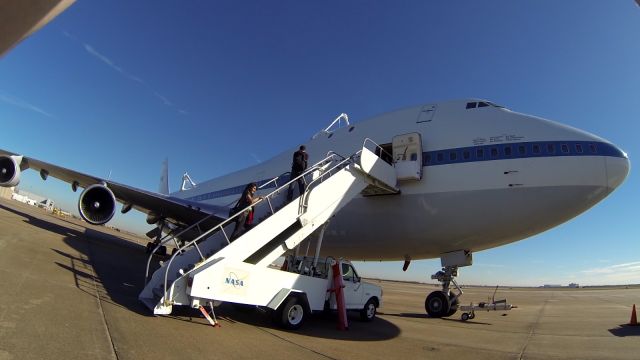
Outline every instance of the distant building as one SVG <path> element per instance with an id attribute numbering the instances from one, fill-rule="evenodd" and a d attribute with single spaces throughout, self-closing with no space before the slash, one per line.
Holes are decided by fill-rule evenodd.
<path id="1" fill-rule="evenodd" d="M 580 288 L 580 285 L 576 283 L 571 283 L 567 286 L 570 288 Z"/>
<path id="2" fill-rule="evenodd" d="M 546 284 L 542 286 L 544 287 L 542 288 L 558 288 L 562 287 L 562 285 L 556 284 Z"/>
<path id="3" fill-rule="evenodd" d="M 17 201 L 25 203 L 32 206 L 36 206 L 44 209 L 50 212 L 54 210 L 54 201 L 50 199 L 43 197 L 39 195 L 28 192 L 22 190 L 18 190 L 18 192 L 14 192 L 11 194 L 11 198 Z"/>

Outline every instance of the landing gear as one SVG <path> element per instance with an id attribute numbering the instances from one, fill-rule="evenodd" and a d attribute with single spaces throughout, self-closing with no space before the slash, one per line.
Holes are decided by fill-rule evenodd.
<path id="1" fill-rule="evenodd" d="M 427 297 L 425 301 L 425 311 L 432 317 L 438 318 L 452 316 L 458 311 L 459 298 L 463 293 L 462 289 L 459 287 L 454 278 L 458 275 L 458 267 L 463 266 L 468 266 L 472 264 L 472 256 L 471 252 L 465 251 L 457 251 L 451 253 L 443 254 L 441 260 L 443 268 L 435 274 L 431 276 L 431 279 L 437 280 L 442 283 L 442 290 L 431 292 Z M 450 290 L 451 283 L 455 286 L 457 293 Z"/>
<path id="2" fill-rule="evenodd" d="M 425 309 L 428 314 L 432 317 L 440 318 L 441 317 L 447 316 L 450 310 L 450 306 L 448 296 L 442 291 L 435 291 L 430 293 L 427 297 L 425 301 Z"/>

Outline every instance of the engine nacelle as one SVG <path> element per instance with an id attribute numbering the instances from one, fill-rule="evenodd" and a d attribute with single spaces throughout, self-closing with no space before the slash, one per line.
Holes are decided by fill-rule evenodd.
<path id="1" fill-rule="evenodd" d="M 114 217 L 116 206 L 116 199 L 112 191 L 103 184 L 95 184 L 87 187 L 81 194 L 78 203 L 79 212 L 83 219 L 89 223 L 95 225 L 101 225 L 106 223 Z"/>
<path id="2" fill-rule="evenodd" d="M 8 156 L 4 155 L 0 157 L 0 187 L 10 187 L 17 186 L 20 181 L 21 170 L 20 165 L 22 161 L 22 156 Z"/>

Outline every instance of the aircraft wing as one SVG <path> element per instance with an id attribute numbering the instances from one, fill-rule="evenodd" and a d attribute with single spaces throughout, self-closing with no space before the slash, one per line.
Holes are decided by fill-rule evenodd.
<path id="1" fill-rule="evenodd" d="M 32 169 L 38 171 L 43 178 L 51 176 L 66 182 L 75 187 L 86 188 L 95 184 L 103 184 L 110 190 L 118 201 L 122 203 L 154 217 L 166 219 L 177 225 L 190 225 L 210 215 L 214 215 L 202 225 L 208 228 L 215 226 L 226 218 L 227 208 L 199 203 L 131 187 L 109 180 L 89 175 L 28 157 L 24 156 L 19 166 L 21 170 Z M 20 155 L 0 149 L 0 156 L 20 156 Z"/>

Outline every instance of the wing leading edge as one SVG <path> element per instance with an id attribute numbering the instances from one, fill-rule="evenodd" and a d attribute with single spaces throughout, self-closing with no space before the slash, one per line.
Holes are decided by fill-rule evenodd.
<path id="1" fill-rule="evenodd" d="M 79 172 L 32 158 L 23 156 L 19 167 L 16 171 L 31 169 L 39 172 L 44 179 L 50 176 L 71 184 L 74 189 L 78 187 L 85 188 L 95 184 L 102 184 L 108 188 L 119 202 L 123 203 L 125 207 L 128 205 L 148 215 L 150 219 L 165 219 L 179 226 L 187 226 L 195 223 L 213 214 L 202 226 L 213 227 L 225 219 L 226 208 L 195 202 L 135 188 L 112 181 Z M 11 157 L 19 157 L 20 155 L 0 149 L 0 156 Z"/>

